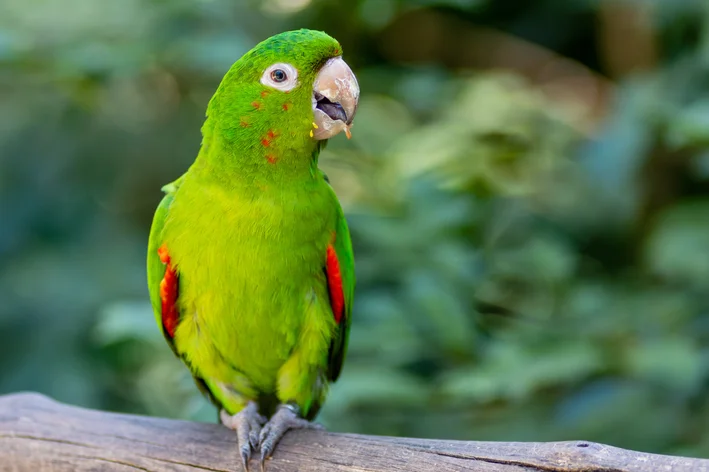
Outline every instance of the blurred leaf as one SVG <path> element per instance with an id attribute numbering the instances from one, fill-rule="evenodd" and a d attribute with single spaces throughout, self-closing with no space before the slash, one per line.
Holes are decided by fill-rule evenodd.
<path id="1" fill-rule="evenodd" d="M 707 250 L 709 246 L 709 221 L 705 216 L 709 210 L 709 202 L 701 201 L 695 201 L 669 209 L 658 216 L 654 230 L 649 236 L 645 251 L 645 257 L 648 268 L 651 272 L 678 283 L 689 284 L 697 288 L 707 289 L 709 285 L 709 254 Z"/>

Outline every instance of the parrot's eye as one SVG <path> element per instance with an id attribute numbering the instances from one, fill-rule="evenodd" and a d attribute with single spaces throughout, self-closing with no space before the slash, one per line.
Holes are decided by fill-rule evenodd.
<path id="1" fill-rule="evenodd" d="M 275 82 L 283 82 L 287 79 L 287 75 L 286 72 L 281 69 L 276 69 L 271 72 L 271 79 Z"/>
<path id="2" fill-rule="evenodd" d="M 274 88 L 281 91 L 289 91 L 298 85 L 297 78 L 298 72 L 292 65 L 285 63 L 277 63 L 268 67 L 264 72 L 261 78 L 260 82 L 264 85 Z"/>

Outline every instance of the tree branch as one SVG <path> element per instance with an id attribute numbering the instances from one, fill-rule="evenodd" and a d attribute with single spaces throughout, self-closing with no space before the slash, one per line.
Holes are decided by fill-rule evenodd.
<path id="1" fill-rule="evenodd" d="M 61 404 L 39 394 L 25 393 L 0 396 L 0 471 L 79 471 L 102 470 L 139 471 L 237 471 L 241 469 L 233 432 L 219 425 L 101 412 Z M 626 471 L 709 472 L 709 460 L 665 456 L 635 452 L 584 441 L 539 443 L 468 442 L 339 434 L 316 431 L 290 431 L 277 448 L 274 458 L 267 463 L 267 472 L 306 471 L 434 471 L 527 472 L 534 471 L 559 472 L 621 472 Z M 259 470 L 253 461 L 250 469 Z"/>

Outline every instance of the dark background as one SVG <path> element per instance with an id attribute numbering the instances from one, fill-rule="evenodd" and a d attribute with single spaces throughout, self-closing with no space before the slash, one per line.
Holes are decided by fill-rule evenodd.
<path id="1" fill-rule="evenodd" d="M 215 416 L 160 336 L 149 306 L 144 270 L 146 238 L 162 185 L 178 177 L 196 156 L 206 103 L 230 64 L 257 42 L 282 30 L 306 27 L 324 30 L 339 39 L 363 89 L 352 141 L 335 137 L 321 160 L 346 209 L 355 245 L 358 281 L 349 358 L 320 418 L 331 430 L 444 438 L 533 441 L 588 439 L 641 450 L 709 457 L 709 25 L 709 3 L 704 0 L 629 1 L 569 0 L 515 1 L 469 0 L 272 0 L 245 2 L 222 0 L 47 0 L 2 4 L 0 14 L 0 393 L 34 389 L 66 402 L 103 409 L 214 421 Z"/>

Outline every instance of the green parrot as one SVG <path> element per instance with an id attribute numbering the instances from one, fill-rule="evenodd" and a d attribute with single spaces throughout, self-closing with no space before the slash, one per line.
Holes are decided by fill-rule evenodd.
<path id="1" fill-rule="evenodd" d="M 292 428 L 319 427 L 311 422 L 325 400 L 329 384 L 339 377 L 347 346 L 355 281 L 353 253 L 348 227 L 336 195 L 318 166 L 318 155 L 329 138 L 343 131 L 349 138 L 360 90 L 353 72 L 343 60 L 340 43 L 323 32 L 302 29 L 275 35 L 258 44 L 231 66 L 208 105 L 199 155 L 184 175 L 163 188 L 165 194 L 156 211 L 149 238 L 147 264 L 149 290 L 156 319 L 171 349 L 186 363 L 200 388 L 220 410 L 220 422 L 236 431 L 239 450 L 245 470 L 253 452 L 259 449 L 262 468 L 282 436 Z"/>

